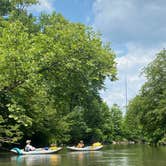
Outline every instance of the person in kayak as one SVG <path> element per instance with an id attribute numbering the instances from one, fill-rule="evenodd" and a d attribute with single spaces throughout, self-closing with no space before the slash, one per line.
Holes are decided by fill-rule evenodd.
<path id="1" fill-rule="evenodd" d="M 77 148 L 83 148 L 84 146 L 84 142 L 82 140 L 78 143 Z"/>
<path id="2" fill-rule="evenodd" d="M 28 152 L 29 151 L 33 151 L 37 149 L 31 145 L 30 146 L 31 140 L 27 140 L 26 142 L 25 151 Z"/>

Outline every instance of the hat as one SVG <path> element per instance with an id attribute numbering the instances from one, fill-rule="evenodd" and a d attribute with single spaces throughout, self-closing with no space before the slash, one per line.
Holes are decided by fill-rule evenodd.
<path id="1" fill-rule="evenodd" d="M 31 142 L 31 140 L 26 140 L 26 144 L 27 144 Z"/>

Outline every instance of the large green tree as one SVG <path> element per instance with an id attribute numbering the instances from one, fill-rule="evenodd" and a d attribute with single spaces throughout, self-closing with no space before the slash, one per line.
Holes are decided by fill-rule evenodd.
<path id="1" fill-rule="evenodd" d="M 37 139 L 44 143 L 51 141 L 57 141 L 61 143 L 73 140 L 74 133 L 78 130 L 74 128 L 74 124 L 83 125 L 79 130 L 80 138 L 82 133 L 82 127 L 86 134 L 91 130 L 91 139 L 93 134 L 93 129 L 95 128 L 96 137 L 100 136 L 101 125 L 96 128 L 93 123 L 98 122 L 105 123 L 104 118 L 101 117 L 102 121 L 100 122 L 100 117 L 95 115 L 102 115 L 102 101 L 99 94 L 99 90 L 103 88 L 105 78 L 108 77 L 112 80 L 116 80 L 116 70 L 115 55 L 111 50 L 109 45 L 104 45 L 101 41 L 100 36 L 90 28 L 78 23 L 71 23 L 59 14 L 54 13 L 50 15 L 43 14 L 36 22 L 34 17 L 27 14 L 26 9 L 21 7 L 35 3 L 37 1 L 15 1 L 16 13 L 14 8 L 7 17 L 9 19 L 1 18 L 0 23 L 0 112 L 0 137 L 2 141 L 9 140 L 15 142 L 22 138 L 32 137 L 35 141 Z M 78 118 L 83 122 L 76 123 Z M 81 108 L 81 114 L 77 108 Z M 93 121 L 88 117 L 94 117 Z M 19 15 L 16 14 L 18 8 Z"/>
<path id="2" fill-rule="evenodd" d="M 148 141 L 155 144 L 165 136 L 166 130 L 166 106 L 165 108 L 166 102 L 166 73 L 165 75 L 166 69 L 166 50 L 164 49 L 158 53 L 155 59 L 144 69 L 144 73 L 147 79 L 145 83 L 142 87 L 139 95 L 132 100 L 130 105 L 129 106 L 129 110 L 127 113 L 127 118 L 128 124 L 130 127 L 129 129 L 133 128 L 132 129 L 133 133 L 138 136 L 138 134 L 141 128 L 141 134 L 144 138 L 148 139 Z M 129 119 L 128 115 L 132 115 L 136 117 L 131 120 L 133 120 L 132 124 L 133 125 L 129 124 L 130 117 Z M 134 126 L 136 127 L 134 130 Z"/>
<path id="3" fill-rule="evenodd" d="M 151 142 L 156 143 L 164 136 L 166 129 L 166 106 L 165 108 L 166 102 L 166 73 L 165 75 L 166 69 L 166 51 L 165 49 L 158 53 L 156 58 L 153 62 L 148 65 L 144 72 L 147 78 L 147 81 L 142 88 L 141 93 L 142 98 L 144 102 L 144 106 L 142 115 L 141 120 L 142 125 L 143 123 L 143 129 L 149 138 Z"/>

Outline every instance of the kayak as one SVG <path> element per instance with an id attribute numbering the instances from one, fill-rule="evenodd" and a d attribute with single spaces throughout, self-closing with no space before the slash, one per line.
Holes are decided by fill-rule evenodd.
<path id="1" fill-rule="evenodd" d="M 95 146 L 97 147 L 93 146 L 87 146 L 82 148 L 78 148 L 74 146 L 69 147 L 68 145 L 67 149 L 74 151 L 94 151 L 99 150 L 103 148 L 103 145 L 100 146 Z"/>
<path id="2" fill-rule="evenodd" d="M 22 150 L 24 149 L 15 148 L 11 149 L 11 152 L 18 155 L 31 155 L 46 154 L 52 154 L 57 152 L 61 150 L 63 148 L 60 147 L 55 148 L 57 149 L 51 149 L 37 148 L 36 150 L 32 151 L 27 151 L 29 152 Z"/>

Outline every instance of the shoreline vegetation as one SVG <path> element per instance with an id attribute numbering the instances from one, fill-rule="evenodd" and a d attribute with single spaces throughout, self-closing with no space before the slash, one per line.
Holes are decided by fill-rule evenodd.
<path id="1" fill-rule="evenodd" d="M 155 58 L 149 65 L 145 67 L 142 73 L 146 76 L 146 81 L 138 93 L 129 103 L 127 107 L 127 111 L 124 116 L 119 106 L 115 103 L 110 109 L 100 96 L 100 91 L 105 88 L 105 79 L 107 78 L 113 81 L 117 80 L 116 56 L 109 43 L 103 43 L 100 34 L 96 32 L 91 28 L 79 23 L 73 23 L 65 19 L 61 14 L 54 12 L 50 14 L 46 14 L 42 13 L 37 17 L 27 11 L 27 8 L 38 3 L 38 0 L 2 0 L 0 3 L 0 101 L 0 143 L 1 147 L 10 147 L 14 145 L 22 147 L 25 145 L 25 140 L 31 139 L 35 146 L 44 146 L 54 143 L 58 145 L 67 145 L 76 144 L 80 140 L 84 140 L 85 144 L 91 144 L 98 141 L 104 144 L 121 144 L 139 142 L 145 142 L 149 144 L 162 145 L 166 145 L 166 59 L 166 50 L 164 49 L 157 53 Z"/>

